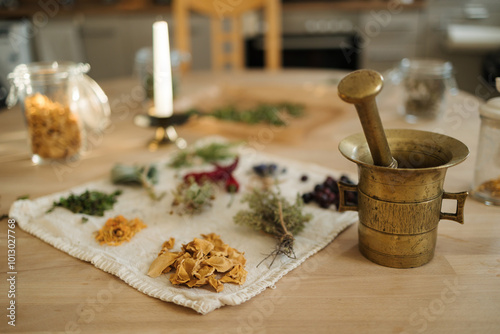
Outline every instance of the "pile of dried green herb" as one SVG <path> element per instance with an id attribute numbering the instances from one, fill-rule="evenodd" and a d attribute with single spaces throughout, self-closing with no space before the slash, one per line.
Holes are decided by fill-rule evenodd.
<path id="1" fill-rule="evenodd" d="M 221 120 L 237 122 L 249 124 L 257 124 L 261 123 L 279 126 L 286 126 L 287 124 L 286 120 L 288 116 L 295 118 L 302 116 L 304 112 L 304 108 L 302 105 L 290 103 L 279 103 L 275 104 L 260 104 L 253 108 L 245 109 L 241 110 L 233 105 L 230 105 L 213 110 L 209 112 L 201 112 L 193 109 L 189 113 L 204 116 L 210 116 Z"/>
<path id="2" fill-rule="evenodd" d="M 214 185 L 210 182 L 205 182 L 200 185 L 192 178 L 179 184 L 173 193 L 174 197 L 172 204 L 173 207 L 179 206 L 179 211 L 177 212 L 179 215 L 186 214 L 193 214 L 201 212 L 206 207 L 210 206 L 212 201 L 215 199 L 214 192 Z"/>
<path id="3" fill-rule="evenodd" d="M 154 185 L 158 183 L 158 170 L 155 165 L 145 166 L 131 166 L 120 164 L 116 164 L 111 171 L 111 179 L 112 183 L 116 184 L 133 185 L 139 185 L 146 189 L 147 192 L 151 199 L 155 200 L 159 200 L 166 194 L 164 193 L 157 195 L 154 189 Z"/>
<path id="4" fill-rule="evenodd" d="M 187 149 L 179 151 L 171 160 L 168 165 L 173 168 L 189 167 L 198 164 L 213 163 L 225 160 L 230 158 L 234 158 L 236 154 L 233 150 L 235 143 L 215 143 L 217 142 L 198 147 L 191 147 Z"/>
<path id="5" fill-rule="evenodd" d="M 54 202 L 52 207 L 46 212 L 48 213 L 53 211 L 57 207 L 63 207 L 75 213 L 81 213 L 96 216 L 103 216 L 105 210 L 112 209 L 117 200 L 116 197 L 120 195 L 123 191 L 118 190 L 110 194 L 108 194 L 98 191 L 92 191 L 86 190 L 85 192 L 79 195 L 71 194 L 66 198 L 61 197 L 59 202 Z"/>
<path id="6" fill-rule="evenodd" d="M 255 190 L 243 197 L 243 202 L 247 202 L 249 206 L 249 210 L 241 210 L 233 217 L 233 221 L 237 224 L 246 225 L 263 232 L 273 235 L 277 240 L 276 249 L 263 260 L 263 261 L 271 256 L 274 256 L 271 266 L 278 255 L 283 254 L 291 258 L 295 258 L 295 254 L 293 249 L 294 241 L 294 235 L 298 234 L 312 218 L 312 214 L 303 214 L 303 201 L 298 193 L 295 203 L 291 204 L 279 194 L 268 190 Z"/>

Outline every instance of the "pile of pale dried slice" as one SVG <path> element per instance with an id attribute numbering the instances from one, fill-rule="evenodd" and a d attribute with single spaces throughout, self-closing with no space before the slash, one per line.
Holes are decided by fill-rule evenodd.
<path id="1" fill-rule="evenodd" d="M 202 235 L 203 239 L 196 238 L 188 244 L 182 245 L 181 252 L 171 252 L 175 242 L 174 237 L 164 243 L 160 252 L 149 268 L 148 276 L 155 278 L 165 273 L 175 270 L 170 276 L 170 282 L 175 285 L 184 284 L 189 287 L 200 287 L 208 284 L 217 292 L 223 291 L 223 283 L 233 283 L 241 285 L 245 282 L 247 272 L 244 268 L 246 261 L 244 254 L 224 243 L 217 234 L 212 233 L 207 235 Z"/>

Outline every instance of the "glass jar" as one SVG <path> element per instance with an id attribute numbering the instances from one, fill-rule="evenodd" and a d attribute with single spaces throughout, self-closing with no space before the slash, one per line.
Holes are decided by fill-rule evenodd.
<path id="1" fill-rule="evenodd" d="M 500 205 L 500 97 L 491 99 L 480 107 L 481 126 L 480 131 L 480 135 L 477 153 L 478 152 L 475 169 L 472 197 L 488 205 Z"/>
<path id="2" fill-rule="evenodd" d="M 101 132 L 110 124 L 110 107 L 106 96 L 100 87 L 89 77 L 85 75 L 91 67 L 87 64 L 66 62 L 53 62 L 49 63 L 19 64 L 8 77 L 11 83 L 11 87 L 7 101 L 8 106 L 13 107 L 19 100 L 25 118 L 28 130 L 28 140 L 31 150 L 33 163 L 38 164 L 48 161 L 57 160 L 67 160 L 72 161 L 78 159 L 86 147 L 86 131 Z"/>
<path id="3" fill-rule="evenodd" d="M 398 107 L 399 112 L 404 116 L 407 122 L 414 123 L 420 120 L 433 120 L 438 118 L 443 115 L 449 95 L 456 95 L 458 90 L 453 73 L 453 68 L 452 63 L 437 59 L 409 59 L 405 58 L 400 63 L 398 68 L 391 74 L 391 78 L 394 84 L 398 84 L 402 87 L 401 96 L 401 101 Z"/>
<path id="4" fill-rule="evenodd" d="M 141 86 L 144 90 L 145 94 L 145 104 L 151 104 L 154 99 L 153 55 L 153 51 L 151 47 L 145 47 L 138 50 L 135 56 L 135 61 L 134 70 Z M 180 84 L 180 67 L 182 63 L 189 62 L 191 57 L 188 53 L 172 50 L 170 54 L 172 71 L 172 85 L 173 95 L 174 99 L 178 95 Z"/>

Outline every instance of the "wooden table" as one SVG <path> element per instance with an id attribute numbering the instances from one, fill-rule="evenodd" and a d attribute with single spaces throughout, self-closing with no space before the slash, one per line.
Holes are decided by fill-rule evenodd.
<path id="1" fill-rule="evenodd" d="M 500 333 L 500 207 L 488 207 L 469 198 L 465 208 L 465 225 L 443 220 L 440 224 L 435 258 L 429 264 L 413 269 L 395 269 L 379 266 L 365 259 L 357 249 L 357 226 L 351 226 L 324 249 L 281 279 L 274 289 L 269 289 L 239 306 L 227 306 L 203 316 L 189 309 L 146 296 L 115 277 L 56 249 L 16 227 L 16 328 L 8 327 L 5 308 L 9 306 L 8 287 L 3 278 L 0 293 L 0 304 L 4 311 L 0 326 L 0 332 L 68 332 L 109 333 L 113 332 L 230 333 Z M 113 123 L 103 136 L 94 138 L 87 156 L 72 165 L 58 166 L 31 166 L 26 142 L 26 131 L 19 109 L 0 112 L 0 212 L 5 213 L 18 196 L 28 194 L 32 198 L 64 190 L 82 183 L 106 176 L 114 163 L 155 161 L 165 156 L 170 148 L 149 152 L 144 146 L 153 133 L 151 129 L 137 128 L 132 121 L 133 116 L 142 110 L 135 79 L 124 79 L 101 83 L 110 98 L 113 114 Z M 274 73 L 249 72 L 236 75 L 215 75 L 211 73 L 194 73 L 183 78 L 183 96 L 195 95 L 210 85 L 225 84 L 257 87 L 266 84 L 284 89 L 301 86 L 308 93 L 301 96 L 312 102 L 327 99 L 335 109 L 336 116 L 295 135 L 257 136 L 244 138 L 247 134 L 240 135 L 257 149 L 269 153 L 315 163 L 354 174 L 357 167 L 341 156 L 337 148 L 339 141 L 349 135 L 362 130 L 353 107 L 345 104 L 336 96 L 335 83 L 346 73 L 329 71 L 289 71 Z M 397 113 L 389 86 L 387 95 L 380 98 L 381 115 L 386 128 L 413 128 L 445 133 L 464 142 L 471 150 L 470 159 L 448 171 L 445 190 L 451 192 L 470 190 L 479 129 L 478 100 L 462 92 L 450 107 L 444 120 L 413 125 L 405 123 Z M 188 124 L 179 128 L 179 133 L 189 142 L 215 131 L 225 136 L 224 128 L 201 127 L 197 124 Z M 1 256 L 1 272 L 7 272 L 7 224 L 1 224 L 0 234 Z M 232 133 L 227 136 L 235 140 L 239 136 Z"/>

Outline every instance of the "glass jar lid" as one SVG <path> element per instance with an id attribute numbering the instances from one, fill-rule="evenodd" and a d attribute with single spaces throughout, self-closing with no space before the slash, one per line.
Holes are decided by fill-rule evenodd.
<path id="1" fill-rule="evenodd" d="M 86 73 L 91 69 L 89 64 L 69 62 L 37 62 L 30 64 L 21 64 L 15 67 L 15 69 L 8 75 L 8 79 L 15 85 L 32 83 L 38 81 L 49 81 L 66 79 L 73 75 Z"/>
<path id="2" fill-rule="evenodd" d="M 84 122 L 91 130 L 98 132 L 104 130 L 110 123 L 110 107 L 107 96 L 96 82 L 86 74 L 90 69 L 90 65 L 85 63 L 63 62 L 37 62 L 29 64 L 19 64 L 8 76 L 11 85 L 7 101 L 7 106 L 11 108 L 16 105 L 19 99 L 24 99 L 27 93 L 33 92 L 32 86 L 43 87 L 63 84 L 74 77 L 73 85 L 73 92 L 70 97 L 72 103 L 78 111 Z"/>
<path id="3" fill-rule="evenodd" d="M 84 74 L 90 70 L 90 64 L 68 62 L 35 62 L 28 64 L 21 64 L 15 67 L 13 71 L 7 77 L 10 83 L 10 91 L 7 100 L 7 106 L 10 108 L 14 106 L 17 102 L 19 97 L 19 92 L 26 88 L 26 86 L 33 85 L 58 84 L 67 80 L 73 75 Z"/>
<path id="4" fill-rule="evenodd" d="M 493 98 L 480 107 L 480 115 L 491 119 L 500 120 L 500 97 L 498 98 Z"/>
<path id="5" fill-rule="evenodd" d="M 500 120 L 500 97 L 496 97 L 489 100 L 484 104 L 480 107 L 479 111 L 481 116 L 484 117 L 496 120 Z M 496 87 L 499 92 L 500 92 L 500 78 L 496 78 Z"/>
<path id="6" fill-rule="evenodd" d="M 403 58 L 400 63 L 400 68 L 403 73 L 412 74 L 416 74 L 420 76 L 426 76 L 440 78 L 448 78 L 452 77 L 453 73 L 453 68 L 452 63 L 444 60 L 428 58 L 429 59 L 415 59 Z"/>
<path id="7" fill-rule="evenodd" d="M 151 65 L 152 67 L 153 61 L 153 49 L 150 47 L 145 47 L 140 49 L 136 52 L 135 59 L 135 63 L 138 65 Z M 188 62 L 190 61 L 191 57 L 189 53 L 175 50 L 170 51 L 171 62 L 171 66 L 174 68 L 181 65 L 181 63 Z"/>

